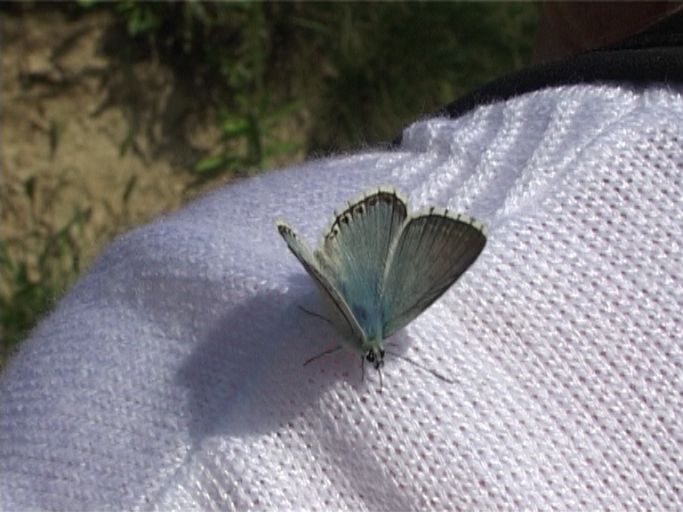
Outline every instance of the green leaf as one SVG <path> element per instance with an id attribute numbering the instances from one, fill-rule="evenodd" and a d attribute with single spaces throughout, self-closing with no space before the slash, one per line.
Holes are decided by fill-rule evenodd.
<path id="1" fill-rule="evenodd" d="M 137 181 L 137 175 L 133 174 L 127 182 L 122 195 L 122 203 L 127 204 L 134 189 Z"/>
<path id="2" fill-rule="evenodd" d="M 244 116 L 240 118 L 236 118 L 228 119 L 222 122 L 221 127 L 221 132 L 225 138 L 230 138 L 245 136 L 249 132 L 250 128 L 250 120 Z"/>
<path id="3" fill-rule="evenodd" d="M 199 160 L 194 166 L 194 170 L 199 173 L 208 173 L 213 172 L 225 166 L 226 159 L 224 155 L 210 155 Z"/>

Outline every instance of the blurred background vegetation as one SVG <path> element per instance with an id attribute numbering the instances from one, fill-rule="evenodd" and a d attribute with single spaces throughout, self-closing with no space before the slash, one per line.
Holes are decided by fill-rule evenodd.
<path id="1" fill-rule="evenodd" d="M 104 3 L 83 0 L 71 3 L 0 4 L 0 29 L 2 33 L 2 180 L 0 184 L 0 365 L 113 237 L 161 213 L 174 209 L 204 190 L 260 171 L 334 153 L 376 146 L 396 138 L 403 127 L 490 80 L 529 63 L 539 14 L 537 5 L 529 3 L 207 3 L 192 1 L 151 3 L 128 0 Z"/>

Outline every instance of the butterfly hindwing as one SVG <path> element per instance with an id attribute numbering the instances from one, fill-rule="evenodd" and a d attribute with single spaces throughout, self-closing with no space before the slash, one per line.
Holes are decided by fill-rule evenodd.
<path id="1" fill-rule="evenodd" d="M 411 217 L 406 223 L 392 249 L 383 279 L 382 293 L 382 335 L 386 338 L 410 322 L 445 292 L 467 269 L 476 259 L 485 246 L 486 238 L 483 227 L 474 220 L 462 215 L 453 217 L 445 211 L 441 212 L 433 209 L 428 213 Z"/>
<path id="2" fill-rule="evenodd" d="M 335 322 L 345 335 L 346 341 L 351 341 L 357 343 L 362 339 L 362 331 L 344 299 L 319 267 L 313 255 L 304 242 L 300 241 L 291 228 L 282 222 L 278 222 L 277 227 L 280 234 L 284 239 L 292 253 L 293 253 L 329 300 L 332 311 L 335 316 Z"/>
<path id="3" fill-rule="evenodd" d="M 342 295 L 362 330 L 366 339 L 375 339 L 381 336 L 381 328 L 382 308 L 380 290 L 391 246 L 401 230 L 407 216 L 406 204 L 393 190 L 380 189 L 349 205 L 334 221 L 324 240 L 322 248 L 315 255 L 318 262 L 330 277 L 335 288 Z"/>

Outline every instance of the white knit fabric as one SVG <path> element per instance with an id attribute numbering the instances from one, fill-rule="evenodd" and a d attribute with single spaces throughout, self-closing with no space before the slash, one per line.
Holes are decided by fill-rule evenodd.
<path id="1" fill-rule="evenodd" d="M 683 504 L 683 96 L 669 87 L 570 86 L 548 89 L 477 109 L 459 119 L 429 119 L 407 128 L 401 148 L 329 159 L 259 176 L 224 188 L 117 240 L 34 333 L 0 376 L 0 502 L 3 509 L 105 510 L 410 510 L 437 509 L 682 510 Z M 320 304 L 314 285 L 276 232 L 274 218 L 284 218 L 313 244 L 339 204 L 377 185 L 392 185 L 409 197 L 412 209 L 433 205 L 468 213 L 488 225 L 489 243 L 475 264 L 437 303 L 393 338 L 395 349 L 456 381 L 451 385 L 388 354 L 380 393 L 377 373 L 368 366 L 362 382 L 359 357 L 344 351 L 329 355 L 303 368 L 304 360 L 338 343 L 335 333 L 323 322 L 300 311 L 299 305 L 315 310 Z"/>

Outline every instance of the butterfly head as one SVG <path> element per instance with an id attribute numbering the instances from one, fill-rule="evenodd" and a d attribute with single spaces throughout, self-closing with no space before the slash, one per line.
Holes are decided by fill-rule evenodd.
<path id="1" fill-rule="evenodd" d="M 379 346 L 377 346 L 367 350 L 365 354 L 365 360 L 372 364 L 375 369 L 378 370 L 383 366 L 384 362 L 384 358 L 385 352 L 383 348 Z"/>

